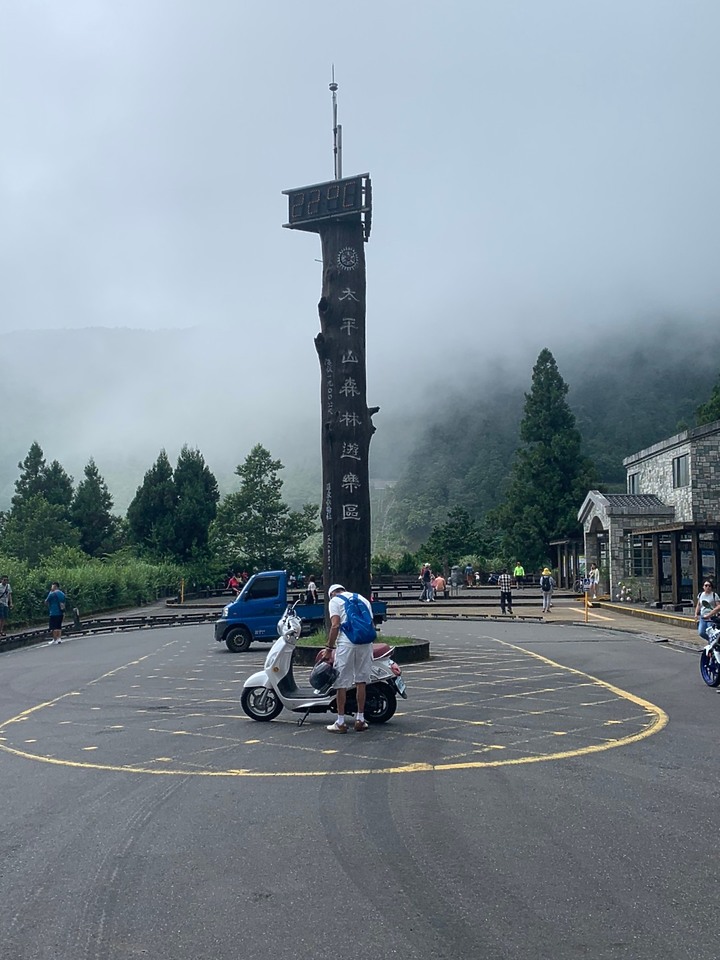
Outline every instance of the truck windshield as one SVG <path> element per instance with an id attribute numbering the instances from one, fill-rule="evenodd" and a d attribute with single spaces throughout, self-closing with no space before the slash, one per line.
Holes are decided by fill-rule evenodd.
<path id="1" fill-rule="evenodd" d="M 279 577 L 263 577 L 251 584 L 247 591 L 243 594 L 243 599 L 248 600 L 273 598 L 278 595 L 279 585 Z"/>

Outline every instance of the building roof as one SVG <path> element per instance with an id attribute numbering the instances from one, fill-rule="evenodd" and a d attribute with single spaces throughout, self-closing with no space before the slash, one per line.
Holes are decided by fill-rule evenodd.
<path id="1" fill-rule="evenodd" d="M 623 459 L 623 464 L 628 470 L 641 460 L 651 458 L 672 448 L 712 437 L 720 437 L 720 421 L 712 421 L 714 422 L 686 430 L 635 453 Z"/>
<path id="2" fill-rule="evenodd" d="M 675 513 L 674 507 L 664 504 L 660 498 L 653 494 L 605 494 L 595 490 L 590 490 L 587 495 L 578 513 L 579 522 L 584 523 L 587 517 L 594 511 L 600 509 L 608 515 L 651 516 L 674 517 Z"/>
<path id="3" fill-rule="evenodd" d="M 609 507 L 613 507 L 634 510 L 641 510 L 644 512 L 649 508 L 666 506 L 655 494 L 604 494 L 604 497 Z"/>

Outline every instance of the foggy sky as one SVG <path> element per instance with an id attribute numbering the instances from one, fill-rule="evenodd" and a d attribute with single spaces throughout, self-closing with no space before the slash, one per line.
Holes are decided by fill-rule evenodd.
<path id="1" fill-rule="evenodd" d="M 0 332 L 97 327 L 167 329 L 196 328 L 203 354 L 176 358 L 197 392 L 214 355 L 237 356 L 238 374 L 226 402 L 318 413 L 318 367 L 313 345 L 321 280 L 319 237 L 282 229 L 288 209 L 281 190 L 333 178 L 330 71 L 335 66 L 344 139 L 343 174 L 370 171 L 373 181 L 373 230 L 368 248 L 368 402 L 381 405 L 381 416 L 429 379 L 483 367 L 498 356 L 522 379 L 541 347 L 582 331 L 590 349 L 601 349 L 603 337 L 658 316 L 716 317 L 720 291 L 717 169 L 720 5 L 714 0 L 371 0 L 359 5 L 289 0 L 4 0 L 0 14 L 0 113 L 4 120 L 0 160 Z M 203 448 L 202 436 L 186 438 Z"/>

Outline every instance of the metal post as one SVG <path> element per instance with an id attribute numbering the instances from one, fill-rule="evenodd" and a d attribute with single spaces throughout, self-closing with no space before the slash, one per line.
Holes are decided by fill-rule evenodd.
<path id="1" fill-rule="evenodd" d="M 329 88 L 332 93 L 333 121 L 333 144 L 334 166 L 334 178 L 338 180 L 342 179 L 342 127 L 338 125 L 337 118 L 337 95 L 338 85 L 335 81 L 333 63 L 332 68 L 332 79 Z"/>

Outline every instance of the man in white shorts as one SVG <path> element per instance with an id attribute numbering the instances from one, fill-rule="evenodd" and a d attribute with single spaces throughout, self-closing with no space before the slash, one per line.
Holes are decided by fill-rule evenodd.
<path id="1" fill-rule="evenodd" d="M 366 685 L 371 676 L 373 643 L 353 644 L 341 629 L 346 619 L 346 607 L 342 595 L 352 598 L 353 594 L 349 592 L 340 584 L 334 584 L 329 588 L 328 595 L 330 599 L 328 610 L 331 622 L 326 653 L 335 649 L 334 667 L 339 672 L 336 684 L 338 717 L 336 722 L 328 726 L 327 730 L 334 733 L 347 733 L 348 728 L 345 722 L 346 691 L 350 686 L 356 685 L 357 709 L 354 726 L 356 731 L 361 732 L 368 729 L 368 725 L 364 718 L 364 711 L 366 696 Z M 364 597 L 360 597 L 361 601 L 366 604 L 372 613 L 372 606 Z"/>

